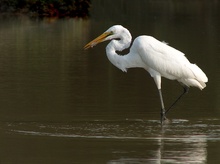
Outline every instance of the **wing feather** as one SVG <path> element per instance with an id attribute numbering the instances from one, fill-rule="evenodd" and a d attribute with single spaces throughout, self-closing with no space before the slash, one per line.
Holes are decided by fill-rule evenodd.
<path id="1" fill-rule="evenodd" d="M 188 66 L 189 65 L 191 64 L 187 58 L 185 57 L 184 53 L 183 53 L 168 45 L 161 42 L 154 38 L 150 36 L 139 36 L 134 42 L 134 47 L 138 47 L 138 52 L 142 59 L 147 65 L 149 67 L 162 74 L 160 75 L 169 79 L 192 78 L 196 78 L 194 74 Z"/>

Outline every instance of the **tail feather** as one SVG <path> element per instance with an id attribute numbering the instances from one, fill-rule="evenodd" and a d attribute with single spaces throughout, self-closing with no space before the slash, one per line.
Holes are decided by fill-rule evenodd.
<path id="1" fill-rule="evenodd" d="M 198 81 L 195 79 L 181 79 L 177 81 L 179 81 L 179 82 L 184 84 L 185 85 L 189 87 L 192 86 L 199 88 L 201 90 L 205 88 L 206 86 L 206 84 L 204 82 Z"/>
<path id="2" fill-rule="evenodd" d="M 190 69 L 193 73 L 197 81 L 200 81 L 198 82 L 203 83 L 204 87 L 205 85 L 205 83 L 208 82 L 208 79 L 205 73 L 195 64 L 191 64 L 189 67 Z"/>
<path id="3" fill-rule="evenodd" d="M 181 82 L 188 86 L 193 86 L 197 87 L 202 90 L 203 89 L 206 87 L 206 84 L 204 83 L 208 82 L 208 79 L 205 73 L 195 64 L 192 64 L 188 65 L 188 67 L 192 72 L 194 76 L 194 77 L 187 78 L 185 79 L 181 79 Z"/>
<path id="4" fill-rule="evenodd" d="M 201 90 L 205 88 L 206 86 L 205 82 L 199 81 L 199 82 L 202 87 L 200 88 Z"/>

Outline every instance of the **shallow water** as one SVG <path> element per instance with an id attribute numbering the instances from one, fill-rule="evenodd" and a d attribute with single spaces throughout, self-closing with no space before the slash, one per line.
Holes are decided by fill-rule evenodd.
<path id="1" fill-rule="evenodd" d="M 132 120 L 128 119 L 119 121 L 113 120 L 75 121 L 76 122 L 8 122 L 2 123 L 1 127 L 4 132 L 2 140 L 2 144 L 6 151 L 2 153 L 3 159 L 7 159 L 8 154 L 16 159 L 9 159 L 13 162 L 18 161 L 21 163 L 37 163 L 42 160 L 45 163 L 51 162 L 60 163 L 85 163 L 156 163 L 207 163 L 207 161 L 218 161 L 217 155 L 218 145 L 220 138 L 220 119 L 206 119 L 194 121 L 179 119 L 174 119 L 167 125 L 161 127 L 158 120 Z M 16 147 L 12 150 L 9 148 L 14 146 Z M 209 151 L 215 153 L 210 155 Z M 17 154 L 20 149 L 20 155 Z M 34 154 L 34 159 L 32 159 Z"/>
<path id="2" fill-rule="evenodd" d="M 207 2 L 193 1 L 189 3 L 175 2 L 163 3 L 159 1 L 134 1 L 120 1 L 115 8 L 113 1 L 102 1 L 98 0 L 92 3 L 91 18 L 86 20 L 76 19 L 30 19 L 26 17 L 8 18 L 10 17 L 0 17 L 0 105 L 0 163 L 95 163 L 119 164 L 160 163 L 219 163 L 220 139 L 220 112 L 219 95 L 220 91 L 219 80 L 220 24 L 219 19 L 220 15 L 218 2 Z M 86 51 L 82 49 L 84 45 L 114 24 L 122 24 L 129 29 L 134 38 L 139 35 L 144 34 L 150 35 L 167 42 L 172 46 L 184 52 L 191 62 L 197 64 L 207 74 L 209 81 L 206 88 L 202 91 L 192 87 L 188 93 L 167 115 L 170 120 L 169 124 L 161 127 L 159 120 L 160 114 L 160 103 L 158 93 L 153 80 L 146 71 L 139 69 L 129 69 L 127 73 L 123 73 L 112 65 L 108 60 L 105 54 L 106 42 Z M 162 87 L 165 104 L 167 108 L 183 90 L 177 82 L 162 79 Z"/>

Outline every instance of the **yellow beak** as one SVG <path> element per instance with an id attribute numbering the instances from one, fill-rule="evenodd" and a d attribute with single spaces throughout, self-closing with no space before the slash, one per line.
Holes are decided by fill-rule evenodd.
<path id="1" fill-rule="evenodd" d="M 85 50 L 94 46 L 97 45 L 97 44 L 102 42 L 106 40 L 104 39 L 110 35 L 112 35 L 112 32 L 106 32 L 104 33 L 93 40 L 84 46 L 84 48 Z"/>

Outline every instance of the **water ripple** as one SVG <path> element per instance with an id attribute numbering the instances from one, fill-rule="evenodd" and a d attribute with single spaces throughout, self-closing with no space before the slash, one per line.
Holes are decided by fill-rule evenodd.
<path id="1" fill-rule="evenodd" d="M 87 138 L 120 139 L 127 139 L 156 140 L 160 139 L 171 140 L 188 140 L 192 141 L 196 139 L 220 140 L 220 125 L 218 124 L 219 120 L 215 119 L 211 120 L 200 120 L 196 122 L 192 122 L 188 120 L 177 119 L 172 121 L 172 123 L 163 127 L 162 128 L 157 120 L 142 121 L 144 120 L 127 120 L 123 121 L 105 120 L 87 121 L 65 122 L 58 122 L 54 123 L 44 122 L 8 122 L 3 124 L 2 127 L 6 133 L 16 133 L 21 135 L 44 136 L 57 137 L 80 138 Z"/>

